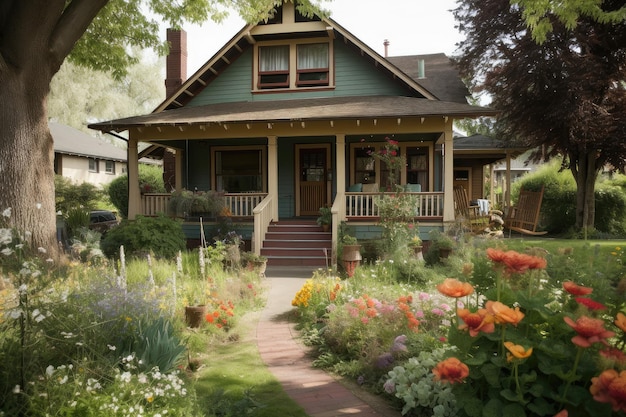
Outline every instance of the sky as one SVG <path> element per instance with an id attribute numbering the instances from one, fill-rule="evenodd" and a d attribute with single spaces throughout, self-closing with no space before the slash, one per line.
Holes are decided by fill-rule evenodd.
<path id="1" fill-rule="evenodd" d="M 456 7 L 456 0 L 334 0 L 330 2 L 324 2 L 323 6 L 331 12 L 330 17 L 381 55 L 384 55 L 384 41 L 389 40 L 388 56 L 416 55 L 442 52 L 451 56 L 456 50 L 455 44 L 462 40 L 462 36 L 455 27 L 455 19 L 450 11 Z M 245 22 L 232 12 L 230 17 L 220 24 L 210 21 L 201 26 L 191 25 L 182 28 L 188 32 L 188 76 L 192 75 L 244 26 Z"/>

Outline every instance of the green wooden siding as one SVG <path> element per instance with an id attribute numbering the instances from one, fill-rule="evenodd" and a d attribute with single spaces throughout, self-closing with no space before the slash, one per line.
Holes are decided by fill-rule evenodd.
<path id="1" fill-rule="evenodd" d="M 251 94 L 252 80 L 253 51 L 251 47 L 247 50 L 197 96 L 190 102 L 188 106 L 197 106 L 227 102 L 264 101 L 307 98 L 384 95 L 405 95 L 409 92 L 402 87 L 401 83 L 388 77 L 372 64 L 358 53 L 350 49 L 342 42 L 336 40 L 334 44 L 335 52 L 335 75 L 336 85 L 333 90 L 328 90 L 263 94 Z"/>

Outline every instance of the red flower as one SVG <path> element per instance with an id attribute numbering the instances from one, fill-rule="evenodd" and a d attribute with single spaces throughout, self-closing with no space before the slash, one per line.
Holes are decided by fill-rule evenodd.
<path id="1" fill-rule="evenodd" d="M 459 325 L 459 330 L 468 330 L 471 337 L 476 337 L 480 332 L 487 333 L 493 333 L 495 329 L 494 322 L 494 317 L 490 314 L 485 309 L 481 309 L 474 313 L 471 312 L 467 309 L 458 309 L 457 314 L 463 320 L 464 324 Z"/>
<path id="2" fill-rule="evenodd" d="M 492 248 L 488 248 L 486 251 L 487 255 L 493 262 L 502 263 L 506 257 L 506 252 L 505 252 L 501 250 Z"/>
<path id="3" fill-rule="evenodd" d="M 604 349 L 599 352 L 602 356 L 621 365 L 626 365 L 626 354 L 622 351 L 620 349 L 614 348 L 609 347 L 609 348 Z"/>
<path id="4" fill-rule="evenodd" d="M 575 300 L 578 303 L 585 306 L 586 307 L 590 310 L 605 310 L 607 307 L 600 303 L 593 300 L 589 298 L 583 297 L 576 297 Z"/>
<path id="5" fill-rule="evenodd" d="M 435 376 L 435 379 L 453 384 L 456 383 L 461 383 L 469 374 L 469 368 L 457 358 L 453 357 L 440 361 L 432 371 Z"/>
<path id="6" fill-rule="evenodd" d="M 451 278 L 446 278 L 444 282 L 440 284 L 436 287 L 438 291 L 444 295 L 455 298 L 463 297 L 473 293 L 474 289 L 470 283 L 464 282 Z"/>
<path id="7" fill-rule="evenodd" d="M 563 288 L 569 293 L 576 296 L 582 296 L 590 294 L 593 292 L 593 289 L 588 287 L 580 286 L 571 281 L 567 281 L 563 282 Z"/>
<path id="8" fill-rule="evenodd" d="M 592 378 L 592 384 L 590 388 L 590 391 L 596 401 L 606 403 L 611 403 L 613 411 L 626 411 L 626 371 L 622 371 L 618 374 L 617 370 L 609 369 L 604 371 L 597 377 Z"/>
<path id="9" fill-rule="evenodd" d="M 589 347 L 594 343 L 601 343 L 608 345 L 605 339 L 614 336 L 615 333 L 604 328 L 604 323 L 601 319 L 596 319 L 585 316 L 582 316 L 575 321 L 568 317 L 564 317 L 564 321 L 578 333 L 578 334 L 571 339 L 575 345 L 585 348 Z"/>

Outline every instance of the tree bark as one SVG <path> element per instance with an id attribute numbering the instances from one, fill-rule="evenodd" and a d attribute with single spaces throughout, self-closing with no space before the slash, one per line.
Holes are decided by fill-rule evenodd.
<path id="1" fill-rule="evenodd" d="M 594 153 L 582 153 L 578 154 L 577 161 L 571 163 L 571 170 L 577 184 L 576 213 L 576 226 L 577 230 L 588 229 L 593 228 L 595 223 L 595 182 L 597 178 L 598 172 L 596 165 L 596 157 Z"/>
<path id="2" fill-rule="evenodd" d="M 53 257 L 57 254 L 55 203 L 54 197 L 53 140 L 48 127 L 45 106 L 45 99 L 48 93 L 51 76 L 45 65 L 33 62 L 34 70 L 30 71 L 8 67 L 0 69 L 0 100 L 3 104 L 0 108 L 0 182 L 0 210 L 11 208 L 11 215 L 8 219 L 9 226 L 16 229 L 34 249 L 43 248 Z"/>

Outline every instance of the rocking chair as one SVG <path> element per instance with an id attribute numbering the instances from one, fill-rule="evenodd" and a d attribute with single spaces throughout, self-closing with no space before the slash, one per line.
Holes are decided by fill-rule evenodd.
<path id="1" fill-rule="evenodd" d="M 539 217 L 544 191 L 543 185 L 540 191 L 530 191 L 521 189 L 517 203 L 517 205 L 510 208 L 504 221 L 504 227 L 509 229 L 509 238 L 512 230 L 522 234 L 536 236 L 547 234 L 547 231 L 537 231 L 537 226 L 539 221 Z"/>
<path id="2" fill-rule="evenodd" d="M 491 217 L 490 213 L 481 212 L 480 206 L 476 205 L 471 205 L 465 189 L 463 186 L 458 185 L 453 187 L 454 196 L 455 218 L 461 222 L 466 229 L 475 234 L 479 234 L 488 231 L 490 225 Z"/>

